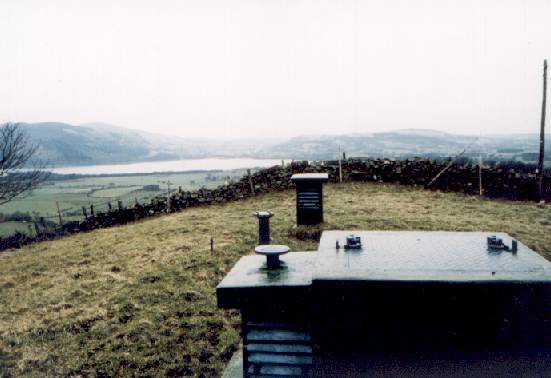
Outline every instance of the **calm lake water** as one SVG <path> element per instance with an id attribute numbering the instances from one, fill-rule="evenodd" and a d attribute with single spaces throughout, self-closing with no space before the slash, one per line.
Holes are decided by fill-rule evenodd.
<path id="1" fill-rule="evenodd" d="M 208 159 L 199 159 L 147 162 L 127 164 L 103 165 L 79 166 L 55 168 L 51 171 L 61 174 L 112 174 L 135 173 L 170 172 L 177 172 L 199 170 L 228 170 L 241 168 L 268 167 L 281 164 L 282 159 L 263 159 L 241 158 L 221 159 L 223 158 L 210 158 Z"/>

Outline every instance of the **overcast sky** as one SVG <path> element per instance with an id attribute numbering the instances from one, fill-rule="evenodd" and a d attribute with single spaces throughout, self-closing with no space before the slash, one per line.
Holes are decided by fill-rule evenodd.
<path id="1" fill-rule="evenodd" d="M 154 1 L 4 0 L 0 1 L 0 121 L 62 121 L 77 124 L 100 121 L 131 128 L 176 135 L 199 137 L 286 136 L 304 134 L 367 132 L 407 128 L 428 128 L 457 133 L 539 132 L 543 58 L 551 58 L 551 0 L 516 1 L 378 0 L 353 1 L 245 0 Z"/>

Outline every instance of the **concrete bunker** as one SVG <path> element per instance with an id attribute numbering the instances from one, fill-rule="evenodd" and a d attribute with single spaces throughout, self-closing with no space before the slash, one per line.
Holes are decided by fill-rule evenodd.
<path id="1" fill-rule="evenodd" d="M 280 263 L 273 267 L 267 265 L 266 256 L 243 256 L 217 287 L 218 307 L 239 309 L 242 315 L 243 369 L 244 376 L 356 376 L 366 374 L 401 375 L 405 372 L 415 372 L 419 375 L 496 374 L 517 371 L 539 375 L 551 374 L 548 358 L 551 354 L 551 264 L 531 249 L 503 233 L 457 232 L 324 231 L 317 252 L 291 252 L 279 256 Z M 500 239 L 503 248 L 495 249 L 495 239 Z M 342 248 L 352 240 L 354 248 Z"/>

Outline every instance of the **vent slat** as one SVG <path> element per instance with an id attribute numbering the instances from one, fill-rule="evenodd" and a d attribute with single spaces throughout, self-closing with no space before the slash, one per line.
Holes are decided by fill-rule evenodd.
<path id="1" fill-rule="evenodd" d="M 250 353 L 248 357 L 248 362 L 255 364 L 266 364 L 289 365 L 312 365 L 312 356 L 304 356 L 284 354 L 257 353 Z"/>
<path id="2" fill-rule="evenodd" d="M 295 332 L 284 330 L 274 329 L 259 331 L 261 330 L 252 330 L 247 333 L 247 340 L 252 341 L 310 341 L 311 339 L 310 335 L 305 332 Z"/>
<path id="3" fill-rule="evenodd" d="M 307 345 L 293 344 L 248 344 L 246 347 L 249 352 L 263 352 L 276 353 L 299 354 L 312 354 L 312 347 Z"/>

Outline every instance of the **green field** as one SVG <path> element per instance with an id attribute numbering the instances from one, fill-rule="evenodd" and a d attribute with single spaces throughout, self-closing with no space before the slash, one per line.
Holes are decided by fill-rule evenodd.
<path id="1" fill-rule="evenodd" d="M 314 251 L 318 242 L 297 240 L 289 231 L 295 222 L 295 191 L 266 194 L 238 202 L 187 209 L 181 212 L 26 246 L 19 250 L 0 253 L 0 372 L 19 377 L 56 376 L 219 376 L 240 341 L 238 312 L 217 310 L 215 287 L 241 256 L 253 253 L 257 240 L 258 220 L 252 215 L 257 209 L 274 211 L 271 226 L 273 243 L 289 245 L 292 251 Z M 547 258 L 551 259 L 551 207 L 539 208 L 533 203 L 492 200 L 453 193 L 440 193 L 409 187 L 368 183 L 327 184 L 324 197 L 325 218 L 331 228 L 354 230 L 500 231 L 508 233 Z M 210 251 L 210 237 L 214 238 L 215 252 Z"/>
<path id="2" fill-rule="evenodd" d="M 228 177 L 233 180 L 238 180 L 245 174 L 246 170 L 240 170 L 204 172 L 176 173 L 164 173 L 145 175 L 98 176 L 59 181 L 49 181 L 26 197 L 14 200 L 6 204 L 0 206 L 0 214 L 10 214 L 16 212 L 29 213 L 33 218 L 44 217 L 59 224 L 56 202 L 58 201 L 64 221 L 83 219 L 82 206 L 86 207 L 89 212 L 90 205 L 94 205 L 95 211 L 102 211 L 108 208 L 107 202 L 111 202 L 113 207 L 117 207 L 117 200 L 122 200 L 124 206 L 133 204 L 136 199 L 140 202 L 146 202 L 157 196 L 166 194 L 168 189 L 167 182 L 170 182 L 171 191 L 178 190 L 179 185 L 184 190 L 196 190 L 200 188 L 212 188 L 224 184 Z M 1 222 L 0 227 L 0 236 L 10 235 L 17 231 L 28 233 L 28 223 L 12 222 Z M 160 191 L 142 190 L 144 185 L 159 185 Z"/>

